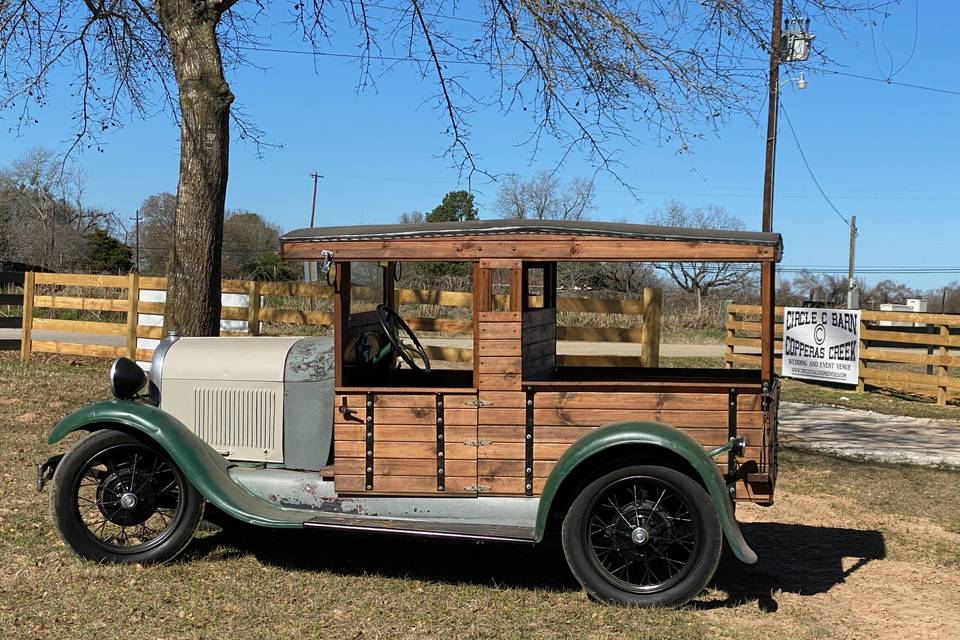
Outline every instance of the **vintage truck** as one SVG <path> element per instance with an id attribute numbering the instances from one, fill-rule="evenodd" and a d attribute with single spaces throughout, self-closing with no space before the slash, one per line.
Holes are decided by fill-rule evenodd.
<path id="1" fill-rule="evenodd" d="M 526 543 L 559 538 L 571 571 L 591 595 L 603 601 L 648 606 L 678 606 L 699 594 L 716 570 L 724 541 L 739 561 L 756 562 L 735 518 L 735 501 L 772 502 L 776 477 L 778 383 L 773 371 L 773 275 L 782 251 L 780 235 L 589 222 L 482 221 L 472 222 L 301 229 L 282 237 L 282 254 L 289 260 L 321 261 L 334 292 L 333 337 L 278 337 L 166 338 L 155 351 L 148 376 L 133 362 L 119 358 L 109 371 L 114 397 L 66 416 L 49 435 L 51 445 L 78 430 L 91 433 L 39 467 L 39 486 L 51 479 L 51 515 L 59 535 L 80 556 L 101 562 L 167 562 L 190 543 L 208 504 L 223 516 L 263 527 L 324 529 Z M 557 264 L 572 261 L 732 261 L 759 264 L 762 307 L 761 370 L 561 366 L 557 356 Z M 396 310 L 395 282 L 404 262 L 460 262 L 472 278 L 473 361 L 461 369 L 432 368 L 427 350 Z"/>

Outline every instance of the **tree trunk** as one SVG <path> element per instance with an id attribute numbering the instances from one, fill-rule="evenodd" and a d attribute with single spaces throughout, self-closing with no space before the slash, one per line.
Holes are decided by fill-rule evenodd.
<path id="1" fill-rule="evenodd" d="M 233 95 L 225 79 L 216 31 L 220 15 L 217 3 L 203 3 L 186 0 L 156 0 L 155 5 L 171 47 L 173 66 L 178 87 L 181 116 L 180 166 L 165 314 L 166 328 L 190 336 L 215 336 L 219 334 L 222 229 L 228 172 L 229 118 Z"/>

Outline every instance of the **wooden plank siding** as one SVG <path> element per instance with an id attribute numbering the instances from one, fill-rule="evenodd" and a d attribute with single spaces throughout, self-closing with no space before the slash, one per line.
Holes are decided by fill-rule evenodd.
<path id="1" fill-rule="evenodd" d="M 621 392 L 577 391 L 539 391 L 534 394 L 533 494 L 538 495 L 557 460 L 576 441 L 599 427 L 624 420 L 657 421 L 679 428 L 706 448 L 721 447 L 728 439 L 728 393 L 663 393 L 644 391 Z M 526 395 L 524 391 L 491 391 L 481 389 L 479 393 L 480 407 L 478 411 L 478 483 L 486 495 L 524 495 Z M 772 453 L 769 427 L 764 424 L 760 395 L 755 393 L 737 395 L 737 434 L 747 439 L 747 449 L 737 462 L 743 471 L 737 482 L 737 499 L 765 501 L 770 497 L 757 485 L 748 485 L 745 472 L 760 473 L 767 469 Z M 716 462 L 722 473 L 727 474 L 727 459 L 725 455 Z"/>
<path id="2" fill-rule="evenodd" d="M 417 393 L 373 393 L 373 488 L 368 490 L 366 486 L 366 407 L 367 395 L 358 393 L 339 393 L 336 397 L 337 410 L 334 415 L 335 487 L 338 493 L 433 495 L 475 495 L 477 479 L 477 408 L 466 403 L 476 398 L 476 393 L 467 390 L 443 395 L 443 426 L 444 492 L 438 491 L 437 395 L 425 391 Z M 345 406 L 349 411 L 345 413 L 339 409 Z"/>

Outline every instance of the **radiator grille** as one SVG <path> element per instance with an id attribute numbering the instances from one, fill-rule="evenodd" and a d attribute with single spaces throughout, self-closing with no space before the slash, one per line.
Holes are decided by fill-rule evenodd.
<path id="1" fill-rule="evenodd" d="M 194 427 L 197 435 L 216 449 L 236 452 L 258 452 L 261 456 L 276 449 L 277 415 L 277 391 L 269 389 L 249 389 L 222 387 L 197 387 L 194 391 Z"/>

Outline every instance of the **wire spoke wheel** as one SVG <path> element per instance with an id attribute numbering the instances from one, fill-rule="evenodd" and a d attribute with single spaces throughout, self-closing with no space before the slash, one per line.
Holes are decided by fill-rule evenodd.
<path id="1" fill-rule="evenodd" d="M 722 540 L 719 519 L 708 494 L 693 478 L 673 468 L 653 465 L 634 465 L 613 470 L 587 484 L 574 498 L 564 518 L 562 530 L 563 549 L 572 572 L 592 596 L 603 601 L 642 606 L 679 606 L 696 596 L 711 579 L 719 562 Z"/>
<path id="2" fill-rule="evenodd" d="M 690 504 L 676 488 L 660 479 L 637 476 L 618 481 L 596 496 L 589 507 L 589 518 L 584 519 L 584 535 L 590 542 L 590 558 L 597 570 L 612 583 L 625 590 L 637 593 L 653 593 L 667 589 L 681 580 L 689 571 L 701 545 L 699 530 L 693 520 Z"/>
<path id="3" fill-rule="evenodd" d="M 89 535 L 102 545 L 120 553 L 142 551 L 159 543 L 172 532 L 173 524 L 183 511 L 182 496 L 183 480 L 170 462 L 151 449 L 141 444 L 117 445 L 90 459 L 76 486 L 76 497 L 79 517 Z"/>
<path id="4" fill-rule="evenodd" d="M 56 470 L 51 497 L 51 516 L 65 542 L 83 557 L 105 562 L 164 562 L 176 556 L 191 540 L 203 514 L 203 500 L 165 453 L 152 443 L 121 432 L 105 430 L 90 435 L 79 443 L 64 458 Z"/>

